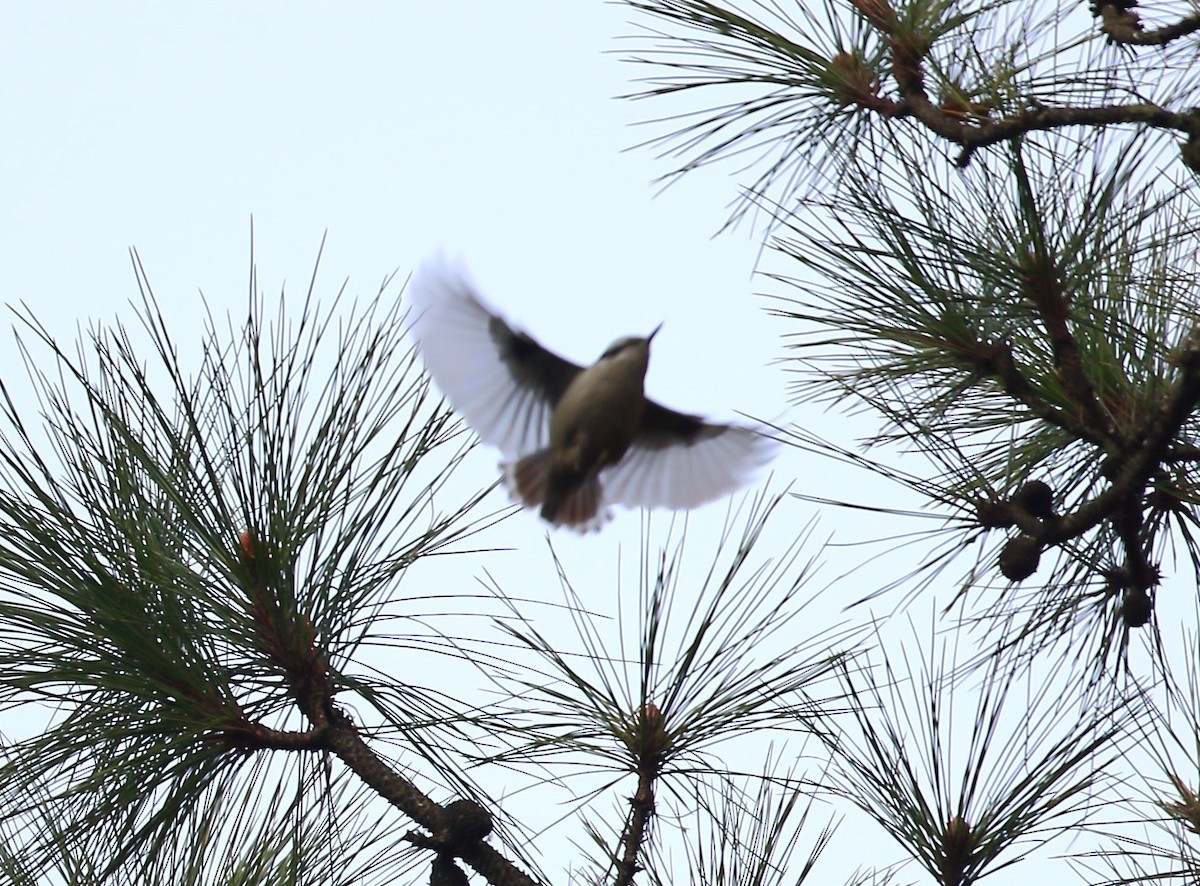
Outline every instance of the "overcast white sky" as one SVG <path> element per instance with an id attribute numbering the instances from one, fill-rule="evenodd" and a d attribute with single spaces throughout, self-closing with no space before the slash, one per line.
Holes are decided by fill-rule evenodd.
<path id="1" fill-rule="evenodd" d="M 654 345 L 649 392 L 672 407 L 729 418 L 739 411 L 769 419 L 781 416 L 836 433 L 838 419 L 811 407 L 789 410 L 781 367 L 783 324 L 765 316 L 759 292 L 772 287 L 753 278 L 761 238 L 746 229 L 713 238 L 738 187 L 733 164 L 704 172 L 657 196 L 652 181 L 672 168 L 648 150 L 626 150 L 658 130 L 631 125 L 666 111 L 668 106 L 614 100 L 647 70 L 620 61 L 621 37 L 636 33 L 628 8 L 595 0 L 527 0 L 521 4 L 443 0 L 435 3 L 9 3 L 0 8 L 0 96 L 5 136 L 0 142 L 0 300 L 26 303 L 66 339 L 80 322 L 133 317 L 127 301 L 137 296 L 127 250 L 136 246 L 175 332 L 183 338 L 199 314 L 201 290 L 215 312 L 244 310 L 252 215 L 261 289 L 302 295 L 322 236 L 328 232 L 320 290 L 331 296 L 347 277 L 351 292 L 368 297 L 393 270 L 402 278 L 436 247 L 462 256 L 490 302 L 557 351 L 579 361 L 591 361 L 612 339 L 665 324 Z M 472 565 L 507 582 L 533 579 L 528 595 L 558 599 L 540 523 L 523 514 L 499 528 L 490 543 L 518 547 L 520 554 L 494 554 Z M 597 585 L 610 586 L 619 551 L 633 562 L 640 520 L 626 511 L 599 537 L 554 536 L 569 563 Z M 847 476 L 794 451 L 778 460 L 776 489 L 792 479 L 805 491 L 859 498 Z M 469 465 L 480 487 L 494 479 L 496 455 L 486 451 Z M 792 501 L 785 519 L 793 534 L 813 515 L 813 506 Z M 723 502 L 703 510 L 697 534 L 714 532 L 726 510 Z M 5 377 L 22 370 L 11 349 L 0 365 Z"/>

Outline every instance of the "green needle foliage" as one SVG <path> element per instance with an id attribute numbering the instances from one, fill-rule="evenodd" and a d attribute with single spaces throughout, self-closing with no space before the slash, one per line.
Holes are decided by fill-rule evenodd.
<path id="1" fill-rule="evenodd" d="M 1105 27 L 1093 30 L 1077 9 L 933 0 L 848 0 L 821 11 L 792 14 L 785 3 L 631 2 L 632 6 L 679 33 L 634 58 L 670 73 L 654 94 L 744 89 L 740 101 L 709 113 L 683 148 L 691 167 L 737 149 L 738 139 L 760 140 L 781 152 L 747 190 L 751 201 L 771 214 L 775 251 L 788 269 L 773 275 L 799 293 L 780 296 L 778 315 L 792 325 L 798 397 L 869 408 L 883 424 L 867 445 L 897 444 L 929 461 L 914 485 L 944 507 L 968 545 L 985 536 L 996 546 L 971 566 L 955 599 L 995 627 L 1000 651 L 1025 661 L 1068 637 L 1087 646 L 1079 659 L 1097 684 L 1125 664 L 1130 631 L 1152 622 L 1158 586 L 1174 566 L 1200 564 L 1195 507 L 1200 338 L 1194 241 L 1200 229 L 1187 150 L 1199 128 L 1186 105 L 1196 88 L 1177 81 L 1156 103 L 1129 101 L 1128 72 L 1105 52 L 1085 53 L 1103 32 L 1112 42 L 1150 42 L 1146 23 L 1120 30 L 1103 2 L 1092 5 Z M 1161 171 L 1163 139 L 1146 138 L 1146 128 L 1184 133 L 1183 164 Z M 799 110 L 785 118 L 763 122 L 757 102 L 766 98 Z M 812 159 L 824 177 L 796 175 L 777 188 L 783 169 Z M 1160 36 L 1166 44 L 1200 24 L 1188 15 Z M 856 72 L 838 84 L 818 77 L 821 66 Z M 960 146 L 957 166 L 935 152 L 940 143 Z M 1118 123 L 1142 125 L 1132 138 L 1103 128 Z M 849 118 L 873 135 L 848 137 Z M 1028 23 L 1004 28 L 1019 11 Z"/>
<path id="2" fill-rule="evenodd" d="M 676 176 L 727 157 L 742 163 L 734 219 L 754 208 L 769 220 L 768 289 L 786 336 L 796 402 L 834 404 L 876 422 L 862 441 L 820 440 L 806 415 L 782 433 L 800 448 L 865 468 L 876 481 L 900 482 L 922 499 L 926 530 L 895 529 L 886 541 L 905 566 L 852 596 L 863 607 L 898 592 L 903 608 L 936 593 L 944 627 L 964 653 L 956 668 L 885 668 L 845 672 L 853 722 L 823 717 L 838 795 L 875 818 L 936 883 L 971 883 L 1063 831 L 1082 836 L 1096 808 L 1132 810 L 1132 821 L 1106 821 L 1100 851 L 1078 850 L 1077 869 L 1107 882 L 1197 882 L 1195 748 L 1200 746 L 1200 725 L 1192 715 L 1197 654 L 1192 603 L 1200 570 L 1200 422 L 1199 204 L 1200 82 L 1194 71 L 1200 16 L 1191 2 L 1018 3 L 1013 0 L 843 0 L 816 6 L 768 0 L 627 0 L 650 36 L 630 58 L 650 72 L 644 93 L 661 110 L 654 122 Z M 949 705 L 970 692 L 976 729 L 965 743 L 943 736 Z M 910 516 L 872 500 L 866 483 L 852 510 Z M 1018 738 L 1003 740 L 1000 712 L 1026 724 Z M 1193 627 L 1180 642 L 1169 628 L 1178 616 Z"/>
<path id="3" fill-rule="evenodd" d="M 861 831 L 851 835 L 852 884 L 895 883 L 906 872 L 943 886 L 969 886 L 1055 844 L 1089 882 L 1200 882 L 1200 736 L 1196 612 L 1179 638 L 1165 629 L 1200 577 L 1200 274 L 1199 265 L 1200 86 L 1194 59 L 1200 17 L 1189 0 L 1032 4 L 1007 0 L 629 1 L 650 37 L 630 59 L 652 72 L 638 97 L 652 100 L 675 176 L 732 156 L 745 164 L 732 220 L 757 210 L 769 219 L 769 274 L 797 402 L 832 404 L 875 418 L 862 446 L 817 437 L 803 417 L 779 436 L 916 492 L 924 513 L 847 500 L 859 513 L 926 520 L 920 533 L 895 532 L 889 554 L 909 556 L 899 578 L 866 556 L 836 583 L 851 614 L 835 625 L 813 616 L 811 522 L 778 516 L 797 498 L 828 505 L 803 486 L 732 513 L 718 543 L 697 553 L 675 523 L 661 546 L 645 522 L 634 600 L 604 574 L 616 617 L 594 612 L 556 557 L 568 636 L 532 618 L 535 596 L 414 589 L 408 569 L 495 521 L 478 507 L 490 488 L 457 496 L 451 479 L 471 442 L 425 379 L 404 334 L 403 304 L 383 290 L 362 305 L 314 297 L 269 308 L 253 283 L 245 317 L 211 319 L 185 342 L 169 326 L 136 258 L 138 327 L 96 326 L 72 346 L 61 345 L 28 309 L 17 310 L 18 344 L 31 384 L 0 383 L 0 706 L 12 715 L 0 757 L 0 871 L 15 883 L 495 883 L 546 883 L 542 840 L 566 819 L 579 848 L 567 867 L 586 883 L 803 883 L 834 854 L 840 816 L 864 817 L 897 851 L 872 870 Z M 897 591 L 902 608 L 938 595 L 936 630 L 897 643 L 889 618 L 850 619 Z M 446 679 L 451 665 L 482 681 L 476 698 Z M 535 795 L 536 816 L 523 817 L 508 804 Z"/>
<path id="4" fill-rule="evenodd" d="M 969 684 L 974 698 L 963 713 L 958 698 L 969 687 L 953 683 L 953 661 L 945 661 L 945 648 L 914 664 L 905 652 L 889 656 L 882 646 L 878 666 L 860 657 L 842 671 L 846 697 L 852 700 L 850 722 L 823 733 L 833 762 L 829 783 L 834 791 L 874 820 L 916 860 L 940 886 L 967 886 L 1018 860 L 1032 847 L 1062 834 L 1064 821 L 1078 825 L 1104 780 L 1103 770 L 1123 753 L 1117 737 L 1131 713 L 1123 703 L 1081 718 L 1051 680 L 1025 698 L 1018 692 L 1014 675 L 993 669 Z M 1021 705 L 1020 711 L 1006 709 L 1006 705 Z"/>
<path id="5" fill-rule="evenodd" d="M 505 707 L 513 724 L 524 724 L 514 735 L 514 748 L 492 761 L 543 772 L 547 782 L 571 786 L 575 802 L 590 806 L 624 788 L 635 792 L 622 829 L 589 822 L 593 877 L 629 883 L 634 868 L 644 867 L 658 883 L 681 877 L 665 855 L 660 831 L 698 828 L 716 842 L 715 854 L 688 855 L 693 882 L 785 883 L 798 833 L 785 834 L 790 817 L 808 818 L 795 806 L 810 788 L 802 779 L 745 771 L 734 761 L 771 755 L 763 736 L 785 737 L 797 731 L 797 720 L 826 702 L 835 669 L 854 642 L 855 631 L 822 626 L 818 632 L 800 628 L 804 607 L 816 595 L 806 592 L 811 564 L 799 559 L 808 534 L 772 555 L 760 549 L 769 518 L 783 499 L 777 495 L 732 518 L 707 568 L 694 578 L 692 560 L 704 560 L 705 553 L 688 554 L 686 538 L 642 549 L 637 606 L 621 612 L 617 626 L 587 610 L 565 574 L 560 575 L 581 648 L 575 652 L 521 618 L 505 626 L 515 642 L 535 655 L 530 677 L 514 676 L 517 686 Z M 731 864 L 729 852 L 738 856 L 736 881 L 713 875 L 723 862 Z M 829 838 L 818 839 L 809 867 Z M 631 838 L 641 849 L 628 856 Z"/>
<path id="6" fill-rule="evenodd" d="M 1194 667 L 1165 675 L 1169 684 L 1145 717 L 1139 717 L 1132 735 L 1147 757 L 1130 776 L 1130 795 L 1091 828 L 1102 837 L 1100 849 L 1072 860 L 1075 865 L 1090 881 L 1108 883 L 1171 882 L 1192 877 L 1200 867 L 1200 744 L 1200 675 Z M 1182 644 L 1195 655 L 1200 639 L 1193 624 L 1180 629 Z M 1131 820 L 1142 826 L 1132 833 L 1127 826 Z"/>
<path id="7" fill-rule="evenodd" d="M 1099 642 L 1109 634 L 1123 600 L 1106 590 L 1125 531 L 1120 521 L 1101 519 L 1095 503 L 1187 374 L 1179 364 L 1200 319 L 1192 294 L 1198 282 L 1191 241 L 1199 232 L 1200 217 L 1180 214 L 1181 189 L 1161 182 L 1135 183 L 1142 155 L 1129 146 L 1079 175 L 1079 153 L 1060 143 L 1055 151 L 1033 156 L 1017 142 L 1003 157 L 942 175 L 922 169 L 915 158 L 886 175 L 860 165 L 849 166 L 843 191 L 834 201 L 814 201 L 783 222 L 797 235 L 780 237 L 777 248 L 827 284 L 799 286 L 801 295 L 780 297 L 777 313 L 803 330 L 792 342 L 808 375 L 795 388 L 798 397 L 868 406 L 888 422 L 869 444 L 900 443 L 925 455 L 932 470 L 921 474 L 921 492 L 951 506 L 965 536 L 1014 524 L 993 519 L 993 504 L 1013 501 L 1032 479 L 1046 485 L 1055 514 L 1077 514 L 1079 528 L 1049 546 L 1057 561 L 1026 602 L 1027 617 L 1014 626 L 1011 594 L 987 611 L 1007 629 L 1005 643 L 1043 644 L 1082 627 Z M 1159 564 L 1171 539 L 1183 542 L 1190 563 L 1197 563 L 1197 536 L 1185 511 L 1199 477 L 1191 461 L 1169 455 L 1154 470 L 1141 544 Z M 1187 414 L 1174 436 L 1173 451 L 1190 452 L 1200 426 Z M 984 580 L 996 572 L 994 559 L 972 576 Z"/>
<path id="8" fill-rule="evenodd" d="M 56 871 L 67 882 L 200 882 L 200 858 L 222 858 L 228 882 L 364 882 L 340 850 L 319 863 L 339 842 L 307 846 L 303 835 L 361 802 L 351 791 L 331 789 L 325 764 L 312 753 L 273 763 L 266 748 L 302 748 L 312 737 L 305 694 L 318 688 L 353 694 L 362 645 L 372 639 L 373 614 L 404 596 L 401 586 L 408 565 L 472 532 L 478 495 L 443 511 L 438 494 L 468 445 L 445 406 L 435 401 L 403 335 L 403 307 L 385 288 L 365 305 L 318 304 L 311 290 L 295 312 L 281 302 L 274 318 L 255 288 L 242 321 L 210 321 L 197 341 L 198 370 L 190 372 L 138 265 L 143 291 L 139 329 L 94 327 L 73 349 L 62 346 L 25 310 L 17 336 L 41 411 L 36 424 L 9 380 L 1 388 L 0 485 L 0 702 L 29 719 L 3 753 L 1 788 L 9 869 L 36 880 Z M 459 727 L 449 705 L 434 692 L 409 687 L 407 728 L 410 746 L 439 767 L 438 743 L 422 734 L 454 736 Z M 356 836 L 347 840 L 351 857 L 369 847 Z M 90 867 L 71 867 L 72 858 L 90 858 Z"/>
<path id="9" fill-rule="evenodd" d="M 753 795 L 728 783 L 718 786 L 718 798 L 698 797 L 694 806 L 705 812 L 695 815 L 695 836 L 687 845 L 689 869 L 688 882 L 718 886 L 766 886 L 773 883 L 802 884 L 817 870 L 817 863 L 830 844 L 835 828 L 829 822 L 816 831 L 811 820 L 816 802 L 809 787 L 789 774 L 779 775 L 772 771 L 775 761 L 768 757 L 761 778 L 755 783 Z M 797 849 L 802 837 L 813 842 L 805 855 Z M 671 883 L 672 879 L 658 879 L 659 883 Z"/>

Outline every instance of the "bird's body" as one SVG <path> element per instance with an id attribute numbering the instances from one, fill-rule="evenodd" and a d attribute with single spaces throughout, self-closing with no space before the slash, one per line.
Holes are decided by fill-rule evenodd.
<path id="1" fill-rule="evenodd" d="M 527 507 L 538 508 L 546 521 L 583 530 L 596 528 L 608 518 L 607 501 L 633 506 L 689 508 L 734 490 L 774 454 L 775 442 L 752 428 L 710 422 L 663 407 L 645 397 L 644 382 L 653 332 L 645 337 L 627 337 L 614 342 L 593 365 L 584 368 L 551 353 L 526 334 L 516 331 L 484 305 L 461 274 L 441 261 L 424 264 L 411 283 L 412 323 L 430 373 L 451 402 L 484 441 L 500 448 L 510 460 L 504 467 L 509 490 Z"/>
<path id="2" fill-rule="evenodd" d="M 556 405 L 550 421 L 549 446 L 541 514 L 548 522 L 555 523 L 564 503 L 570 503 L 572 496 L 585 492 L 588 500 L 594 495 L 586 486 L 597 483 L 600 471 L 620 463 L 640 429 L 645 409 L 644 382 L 649 353 L 648 341 L 639 340 L 609 356 L 605 356 L 576 375 Z M 526 497 L 518 484 L 517 490 L 524 501 Z"/>

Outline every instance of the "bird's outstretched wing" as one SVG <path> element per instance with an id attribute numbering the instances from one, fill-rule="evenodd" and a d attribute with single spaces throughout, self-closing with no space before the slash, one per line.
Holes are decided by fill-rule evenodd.
<path id="1" fill-rule="evenodd" d="M 684 509 L 692 508 L 732 493 L 748 483 L 775 456 L 778 442 L 755 428 L 736 424 L 710 423 L 699 417 L 678 412 L 648 400 L 641 432 L 621 461 L 601 475 L 606 501 L 632 507 Z"/>
<path id="2" fill-rule="evenodd" d="M 504 319 L 484 304 L 461 268 L 439 257 L 425 261 L 411 280 L 407 293 L 410 304 L 409 320 L 427 368 L 445 397 L 485 443 L 499 448 L 506 458 L 514 459 L 543 447 L 548 443 L 549 421 L 553 408 L 581 367 L 541 347 L 532 337 L 509 326 Z"/>

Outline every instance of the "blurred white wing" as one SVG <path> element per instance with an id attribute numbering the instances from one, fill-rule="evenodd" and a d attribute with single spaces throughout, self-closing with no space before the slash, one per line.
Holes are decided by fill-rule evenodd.
<path id="1" fill-rule="evenodd" d="M 778 448 L 777 441 L 750 427 L 709 423 L 664 409 L 667 414 L 696 423 L 685 432 L 663 431 L 638 439 L 619 464 L 601 474 L 605 501 L 632 507 L 690 509 L 734 492 L 751 482 L 774 457 Z"/>
<path id="2" fill-rule="evenodd" d="M 408 319 L 429 373 L 445 397 L 485 443 L 496 447 L 510 460 L 543 448 L 548 443 L 549 421 L 555 404 L 580 367 L 546 350 L 525 333 L 514 331 L 502 318 L 483 303 L 462 268 L 439 257 L 424 262 L 410 281 L 408 295 L 411 310 Z"/>

